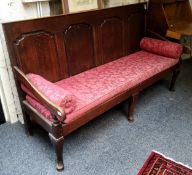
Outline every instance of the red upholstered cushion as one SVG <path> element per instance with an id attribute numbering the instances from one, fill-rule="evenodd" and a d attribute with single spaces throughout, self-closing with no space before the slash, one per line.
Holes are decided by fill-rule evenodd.
<path id="1" fill-rule="evenodd" d="M 66 114 L 70 114 L 71 113 L 75 110 L 76 106 L 76 99 L 74 95 L 71 95 L 71 93 L 60 87 L 51 82 L 46 80 L 42 77 L 38 75 L 29 73 L 31 74 L 27 74 L 27 77 L 39 91 L 40 91 L 50 100 L 60 106 L 64 108 Z M 23 85 L 21 85 L 21 87 L 26 93 L 37 101 L 38 101 L 28 89 Z"/>
<path id="2" fill-rule="evenodd" d="M 100 66 L 84 72 L 66 79 L 60 81 L 55 83 L 58 86 L 62 88 L 75 95 L 77 104 L 75 110 L 71 113 L 66 116 L 65 122 L 69 123 L 84 115 L 88 111 L 100 104 L 105 102 L 116 95 L 135 86 L 139 84 L 158 73 L 171 67 L 177 64 L 179 60 L 177 59 L 172 59 L 143 51 L 141 51 L 128 56 L 127 56 L 106 64 Z M 45 117 L 50 118 L 49 112 L 48 114 L 44 109 L 40 111 Z M 33 104 L 30 99 L 26 100 L 34 107 L 41 104 Z"/>
<path id="3" fill-rule="evenodd" d="M 53 117 L 49 110 L 44 106 L 38 102 L 38 101 L 31 97 L 32 96 L 27 95 L 26 98 L 26 99 L 31 105 L 32 106 L 39 112 L 44 116 L 50 121 L 53 121 Z"/>
<path id="4" fill-rule="evenodd" d="M 26 94 L 35 99 L 38 101 L 34 95 L 33 95 L 31 91 L 29 91 L 29 89 L 23 84 L 21 84 L 21 88 Z"/>
<path id="5" fill-rule="evenodd" d="M 165 41 L 149 38 L 143 38 L 140 43 L 140 47 L 145 51 L 156 54 L 167 57 L 177 59 L 181 56 L 183 47 L 181 46 L 183 45 L 171 42 Z"/>

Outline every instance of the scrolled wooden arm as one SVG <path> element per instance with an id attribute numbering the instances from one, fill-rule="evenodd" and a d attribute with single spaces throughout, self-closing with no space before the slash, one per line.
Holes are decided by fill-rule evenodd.
<path id="1" fill-rule="evenodd" d="M 54 122 L 56 123 L 61 122 L 63 123 L 66 118 L 66 117 L 64 109 L 51 101 L 42 93 L 36 88 L 22 71 L 16 66 L 14 66 L 15 74 L 16 77 L 18 81 L 26 86 L 29 90 L 39 101 L 40 102 L 49 109 L 51 113 L 54 117 Z"/>

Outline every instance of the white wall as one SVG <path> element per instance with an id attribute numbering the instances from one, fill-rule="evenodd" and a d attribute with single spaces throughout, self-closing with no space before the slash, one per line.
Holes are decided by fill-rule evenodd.
<path id="1" fill-rule="evenodd" d="M 5 115 L 6 121 L 15 122 L 17 121 L 17 111 L 15 107 L 15 102 L 13 94 L 14 92 L 13 91 L 15 86 L 14 81 L 11 81 L 12 77 L 13 77 L 10 70 L 10 64 L 6 50 L 4 38 L 2 30 L 2 26 L 0 26 L 0 65 L 0 72 L 1 94 L 1 98 L 4 111 Z M 21 106 L 18 106 L 18 110 L 20 107 Z"/>
<path id="2" fill-rule="evenodd" d="M 0 20 L 2 21 L 6 21 L 19 20 L 33 18 L 37 18 L 38 16 L 37 12 L 36 3 L 22 3 L 22 0 L 0 0 Z M 43 15 L 41 16 L 48 16 L 50 15 L 50 11 L 49 4 L 48 2 L 42 2 Z"/>
<path id="3" fill-rule="evenodd" d="M 19 120 L 23 121 L 21 109 L 14 80 L 13 77 L 12 69 L 10 65 L 10 62 L 5 42 L 5 40 L 3 32 L 1 23 L 4 22 L 33 18 L 37 18 L 39 15 L 36 3 L 23 4 L 21 0 L 0 0 L 0 95 L 5 115 L 6 121 L 13 123 Z M 42 16 L 50 16 L 50 12 L 49 3 L 47 2 L 43 2 L 41 3 L 42 11 Z"/>

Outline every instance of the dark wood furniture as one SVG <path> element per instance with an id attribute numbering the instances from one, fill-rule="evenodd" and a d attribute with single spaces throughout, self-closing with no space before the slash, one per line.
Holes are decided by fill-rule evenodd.
<path id="1" fill-rule="evenodd" d="M 1 124 L 5 123 L 5 119 L 3 110 L 1 102 L 1 98 L 0 100 L 0 124 Z"/>
<path id="2" fill-rule="evenodd" d="M 83 125 L 131 96 L 131 103 L 129 109 L 129 119 L 133 119 L 133 111 L 139 91 L 159 80 L 169 73 L 174 72 L 170 89 L 174 89 L 174 85 L 178 71 L 179 65 L 170 68 L 158 74 L 132 89 L 122 92 L 104 103 L 100 104 L 75 121 L 69 124 L 64 124 L 65 114 L 62 108 L 54 104 L 33 86 L 26 78 L 25 74 L 30 72 L 41 75 L 48 80 L 55 82 L 77 74 L 103 64 L 140 50 L 139 44 L 141 39 L 145 34 L 145 9 L 146 3 L 140 3 L 131 5 L 87 12 L 82 13 L 65 15 L 54 17 L 7 23 L 3 23 L 3 27 L 6 39 L 12 66 L 16 69 L 15 74 L 19 95 L 23 110 L 26 130 L 32 136 L 32 130 L 31 119 L 35 119 L 49 134 L 51 140 L 55 148 L 57 159 L 57 169 L 61 171 L 64 167 L 63 160 L 63 149 L 64 137 Z M 54 122 L 51 122 L 34 109 L 25 99 L 25 95 L 20 88 L 20 81 L 34 94 L 37 99 L 49 109 L 54 116 Z"/>
<path id="3" fill-rule="evenodd" d="M 192 36 L 192 12 L 189 0 L 149 0 L 148 6 L 147 19 L 147 28 L 148 30 L 156 33 L 161 35 L 162 36 L 170 38 L 177 40 L 181 39 L 182 35 Z"/>

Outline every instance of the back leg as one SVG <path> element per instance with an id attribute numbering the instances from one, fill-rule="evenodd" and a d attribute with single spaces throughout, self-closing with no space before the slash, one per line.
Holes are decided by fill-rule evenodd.
<path id="1" fill-rule="evenodd" d="M 33 136 L 33 128 L 32 123 L 30 118 L 30 114 L 29 116 L 25 111 L 23 114 L 24 122 L 25 130 L 27 135 L 32 136 Z"/>
<path id="2" fill-rule="evenodd" d="M 180 72 L 180 70 L 178 69 L 176 70 L 174 70 L 173 73 L 170 85 L 169 90 L 171 91 L 175 91 L 175 84 L 177 79 Z"/>
<path id="3" fill-rule="evenodd" d="M 139 93 L 135 93 L 137 94 L 132 95 L 130 99 L 130 103 L 128 107 L 128 120 L 129 122 L 133 122 L 134 121 L 134 117 L 133 113 L 134 115 L 134 111 L 136 104 L 136 103 L 138 99 Z"/>

